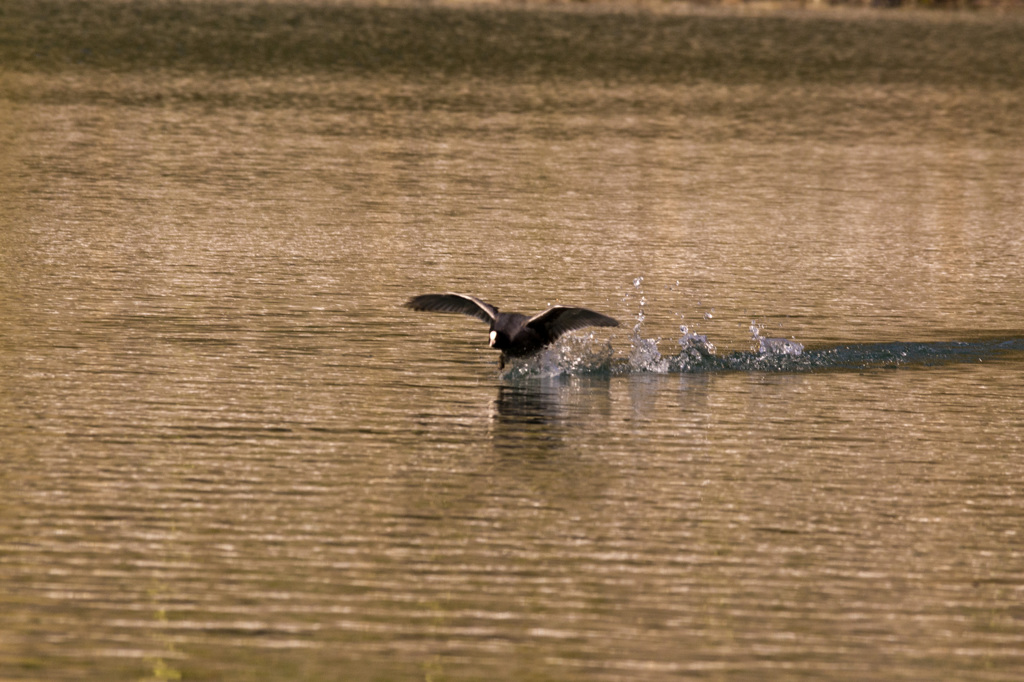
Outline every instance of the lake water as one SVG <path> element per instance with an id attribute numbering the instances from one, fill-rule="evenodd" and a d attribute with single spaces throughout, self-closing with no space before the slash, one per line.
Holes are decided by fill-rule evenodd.
<path id="1" fill-rule="evenodd" d="M 193 2 L 69 3 L 10 0 L 0 17 L 0 679 L 385 680 L 939 679 L 1020 680 L 1024 654 L 1024 22 L 1012 16 L 668 10 L 444 8 Z M 469 292 L 508 310 L 537 312 L 555 304 L 587 306 L 618 318 L 621 328 L 579 331 L 540 356 L 500 370 L 483 324 L 469 317 L 412 312 L 400 305 L 415 293 Z"/>

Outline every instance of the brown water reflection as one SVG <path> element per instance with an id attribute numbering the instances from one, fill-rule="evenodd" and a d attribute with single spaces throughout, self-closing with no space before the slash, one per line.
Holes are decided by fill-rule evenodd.
<path id="1" fill-rule="evenodd" d="M 53 3 L 19 0 L 0 13 L 0 444 L 0 677 L 7 679 L 656 679 L 681 678 L 1015 679 L 1023 663 L 1021 490 L 1024 422 L 1021 339 L 1023 185 L 1020 24 L 1012 19 L 804 15 L 352 8 L 295 3 Z M 624 321 L 621 329 L 573 341 L 532 376 L 500 376 L 479 322 L 400 309 L 408 295 L 453 288 L 530 310 L 557 303 L 593 306 Z M 750 349 L 752 320 L 763 336 L 793 337 L 807 347 L 801 358 L 762 358 Z M 718 349 L 713 360 L 679 368 L 679 325 L 708 336 Z"/>

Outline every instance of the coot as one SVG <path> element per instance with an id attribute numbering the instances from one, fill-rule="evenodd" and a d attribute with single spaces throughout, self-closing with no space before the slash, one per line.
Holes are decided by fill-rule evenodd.
<path id="1" fill-rule="evenodd" d="M 499 312 L 498 308 L 473 296 L 454 293 L 416 295 L 403 305 L 414 310 L 466 314 L 477 318 L 490 325 L 489 346 L 502 352 L 501 364 L 503 368 L 506 357 L 521 357 L 533 354 L 550 344 L 567 332 L 591 326 L 615 327 L 620 324 L 613 318 L 585 308 L 556 306 L 531 317 L 518 313 Z"/>

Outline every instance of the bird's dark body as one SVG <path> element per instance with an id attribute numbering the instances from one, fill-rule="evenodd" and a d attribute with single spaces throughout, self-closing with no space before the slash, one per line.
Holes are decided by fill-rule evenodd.
<path id="1" fill-rule="evenodd" d="M 506 357 L 524 357 L 536 353 L 566 332 L 590 326 L 614 327 L 620 324 L 611 317 L 586 309 L 561 306 L 555 306 L 542 313 L 531 317 L 518 313 L 501 313 L 498 308 L 472 296 L 452 293 L 440 294 L 429 294 L 413 297 L 403 305 L 416 310 L 467 314 L 490 324 L 490 346 L 502 352 L 502 367 Z"/>
<path id="2" fill-rule="evenodd" d="M 518 313 L 498 313 L 497 317 L 491 324 L 491 331 L 498 333 L 492 346 L 510 356 L 517 357 L 528 356 L 542 349 L 547 343 L 540 333 L 528 326 L 529 318 L 525 315 Z"/>

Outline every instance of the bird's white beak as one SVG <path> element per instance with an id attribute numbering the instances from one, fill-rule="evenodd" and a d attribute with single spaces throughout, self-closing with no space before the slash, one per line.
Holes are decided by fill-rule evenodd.
<path id="1" fill-rule="evenodd" d="M 489 346 L 493 348 L 495 345 L 497 337 L 497 332 L 495 331 L 491 331 L 489 335 Z"/>

